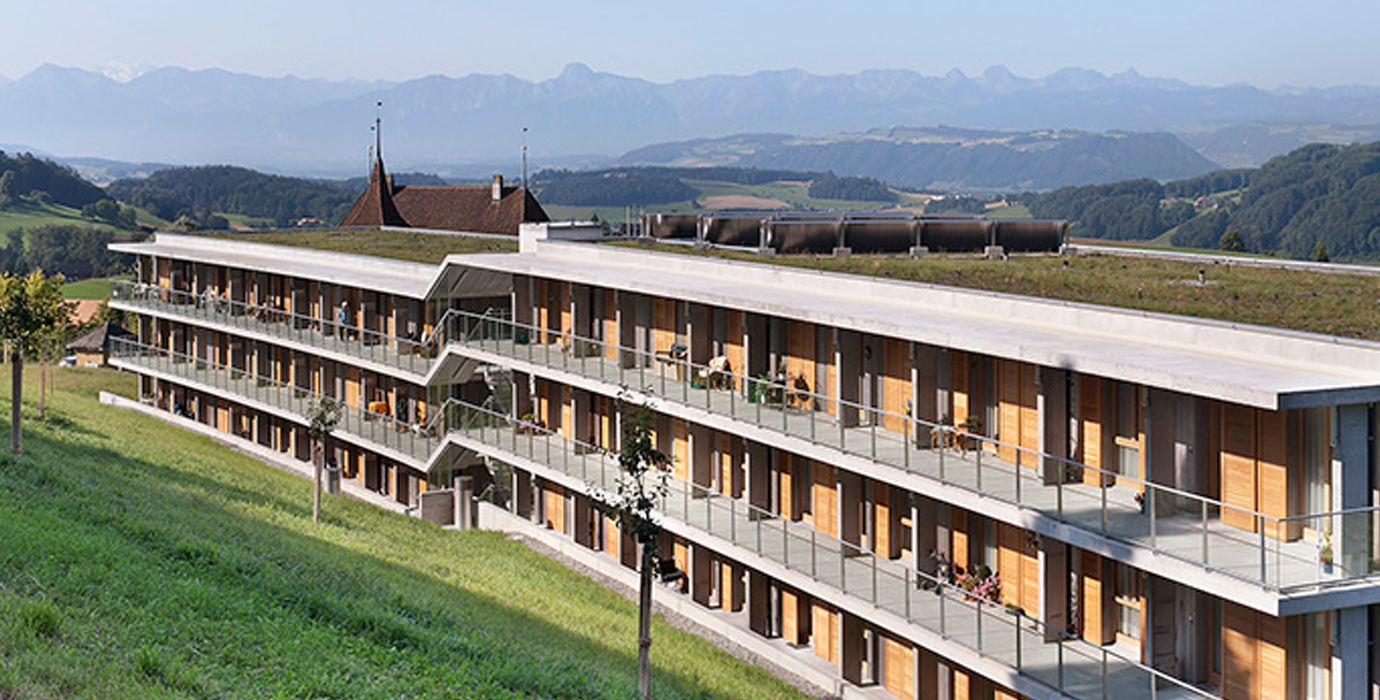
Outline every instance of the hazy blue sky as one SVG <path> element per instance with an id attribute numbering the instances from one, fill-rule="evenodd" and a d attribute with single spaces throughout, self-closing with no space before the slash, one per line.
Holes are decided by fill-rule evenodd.
<path id="1" fill-rule="evenodd" d="M 258 75 L 402 80 L 430 74 L 507 73 L 536 81 L 554 76 L 566 63 L 580 61 L 596 69 L 660 82 L 712 73 L 743 74 L 763 69 L 800 68 L 817 73 L 850 73 L 865 68 L 905 68 L 939 75 L 955 67 L 973 76 L 992 64 L 1004 64 L 1019 76 L 1038 77 L 1068 65 L 1115 73 L 1131 67 L 1146 75 L 1212 85 L 1247 82 L 1262 86 L 1380 84 L 1379 2 L 1373 0 L 991 0 L 973 3 L 887 0 L 814 2 L 702 0 L 695 2 L 540 0 L 491 2 L 312 0 L 41 0 L 0 0 L 6 46 L 0 53 L 0 76 L 16 79 L 44 62 L 112 72 L 158 66 L 215 67 Z"/>

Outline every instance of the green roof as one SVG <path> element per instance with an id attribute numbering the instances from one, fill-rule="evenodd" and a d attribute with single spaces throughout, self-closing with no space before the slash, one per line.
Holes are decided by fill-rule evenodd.
<path id="1" fill-rule="evenodd" d="M 1004 260 L 970 255 L 933 254 L 918 259 L 903 255 L 856 255 L 841 257 L 808 254 L 764 256 L 751 252 L 718 249 L 698 250 L 682 244 L 614 243 L 647 250 L 878 277 L 1258 325 L 1353 338 L 1380 341 L 1380 276 L 1309 269 L 1284 269 L 1223 261 L 1188 261 L 1103 254 L 1068 255 L 1013 255 Z"/>
<path id="2" fill-rule="evenodd" d="M 427 233 L 415 231 L 352 228 L 348 229 L 313 229 L 252 232 L 211 232 L 197 235 L 250 242 L 306 248 L 353 254 L 366 255 L 430 264 L 439 264 L 450 254 L 499 253 L 517 252 L 518 244 L 516 237 L 508 238 Z"/>

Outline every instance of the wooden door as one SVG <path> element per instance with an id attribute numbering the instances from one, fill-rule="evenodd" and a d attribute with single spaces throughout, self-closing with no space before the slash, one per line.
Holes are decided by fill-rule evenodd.
<path id="1" fill-rule="evenodd" d="M 1222 502 L 1230 507 L 1223 508 L 1220 517 L 1224 523 L 1252 532 L 1256 530 L 1256 518 L 1249 512 L 1257 509 L 1257 494 L 1255 454 L 1256 418 L 1254 409 L 1234 404 L 1223 404 L 1221 453 L 1220 457 Z"/>

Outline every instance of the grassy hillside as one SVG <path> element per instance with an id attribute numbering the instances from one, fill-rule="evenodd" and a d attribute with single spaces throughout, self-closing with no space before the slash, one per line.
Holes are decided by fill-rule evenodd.
<path id="1" fill-rule="evenodd" d="M 227 697 L 396 698 L 629 698 L 635 693 L 635 606 L 497 533 L 454 533 L 349 500 L 327 497 L 323 524 L 311 523 L 309 484 L 188 433 L 143 416 L 98 405 L 93 396 L 100 387 L 133 392 L 134 377 L 103 370 L 61 370 L 48 422 L 28 421 L 24 457 L 0 456 L 0 692 L 2 698 L 206 698 Z M 652 652 L 659 698 L 796 698 L 800 695 L 760 670 L 741 664 L 703 641 L 657 622 Z"/>
<path id="2" fill-rule="evenodd" d="M 111 225 L 103 223 L 97 223 L 82 217 L 79 209 L 56 204 L 37 204 L 26 201 L 20 201 L 0 210 L 0 234 L 19 228 L 30 229 L 47 225 L 69 225 L 87 228 L 94 227 L 106 230 L 116 230 Z"/>

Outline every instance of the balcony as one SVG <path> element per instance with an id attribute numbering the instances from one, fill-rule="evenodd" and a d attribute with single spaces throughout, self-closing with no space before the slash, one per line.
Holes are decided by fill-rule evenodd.
<path id="1" fill-rule="evenodd" d="M 235 368 L 125 339 L 116 339 L 109 356 L 113 366 L 139 372 L 156 374 L 234 397 L 238 401 L 269 413 L 284 416 L 304 425 L 309 424 L 309 408 L 312 401 L 323 397 L 315 392 Z M 408 460 L 422 471 L 445 440 L 436 418 L 426 425 L 401 422 L 388 415 L 344 404 L 344 410 L 334 433 L 336 437 L 399 460 Z"/>
<path id="2" fill-rule="evenodd" d="M 1380 521 L 1377 507 L 1282 518 L 1231 506 L 1210 498 L 1102 470 L 958 429 L 888 412 L 724 370 L 578 336 L 557 333 L 509 320 L 453 311 L 443 319 L 442 338 L 449 348 L 497 362 L 519 362 L 601 382 L 611 387 L 629 387 L 655 395 L 659 399 L 749 424 L 795 440 L 801 440 L 1023 508 L 1091 533 L 1142 547 L 1274 591 L 1299 591 L 1349 583 L 1380 571 L 1369 535 Z M 1316 532 L 1344 531 L 1346 541 L 1333 543 L 1335 566 L 1324 564 L 1322 542 L 1286 541 L 1267 535 L 1301 526 Z M 998 449 L 1019 455 L 1017 461 L 1064 470 L 1066 477 L 1049 485 L 1038 470 L 997 458 Z M 865 425 L 849 428 L 817 406 L 859 413 Z M 1068 477 L 1086 472 L 1100 473 L 1105 487 Z M 880 428 L 883 421 L 902 424 L 903 432 Z M 1223 513 L 1249 528 L 1223 522 Z"/>
<path id="3" fill-rule="evenodd" d="M 351 323 L 337 323 L 334 317 L 317 317 L 293 313 L 271 306 L 244 303 L 213 295 L 201 295 L 123 280 L 114 280 L 110 300 L 117 308 L 185 319 L 189 321 L 309 346 L 327 352 L 379 364 L 422 376 L 426 375 L 434 363 L 434 345 L 365 329 Z"/>
<path id="4" fill-rule="evenodd" d="M 1141 698 L 1210 698 L 1214 696 L 1109 650 L 1049 627 L 1023 613 L 980 600 L 951 583 L 916 571 L 903 561 L 882 558 L 862 548 L 706 488 L 671 477 L 667 474 L 668 494 L 658 507 L 668 521 L 678 521 L 699 534 L 692 539 L 732 544 L 826 586 L 1004 666 L 1044 686 L 1074 698 L 1133 700 Z M 593 498 L 616 491 L 620 472 L 616 455 L 479 407 L 451 401 L 446 418 L 453 436 L 503 462 L 529 461 L 584 482 Z"/>

